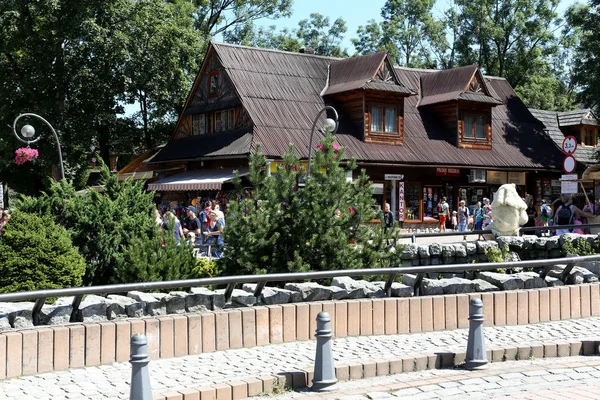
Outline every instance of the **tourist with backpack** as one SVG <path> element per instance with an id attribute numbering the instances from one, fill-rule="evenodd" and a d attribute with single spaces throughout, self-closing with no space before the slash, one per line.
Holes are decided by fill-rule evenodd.
<path id="1" fill-rule="evenodd" d="M 583 217 L 591 218 L 595 215 L 581 210 L 573 204 L 572 198 L 572 194 L 562 194 L 561 199 L 563 204 L 559 206 L 555 213 L 554 220 L 554 224 L 559 226 L 564 225 L 572 225 L 575 218 L 580 219 Z M 558 228 L 556 231 L 556 235 L 560 235 L 573 232 L 573 229 L 562 229 Z"/>
<path id="2" fill-rule="evenodd" d="M 548 226 L 548 221 L 552 219 L 553 215 L 553 211 L 545 199 L 543 199 L 540 208 L 540 216 L 543 226 Z"/>

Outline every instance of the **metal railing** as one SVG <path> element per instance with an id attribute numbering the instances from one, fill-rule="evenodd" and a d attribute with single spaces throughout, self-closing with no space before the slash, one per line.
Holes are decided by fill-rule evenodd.
<path id="1" fill-rule="evenodd" d="M 471 230 L 460 232 L 456 231 L 448 232 L 433 232 L 411 233 L 399 234 L 398 239 L 411 239 L 412 243 L 416 243 L 416 238 L 432 237 L 461 236 L 474 235 L 493 234 L 492 230 Z M 545 231 L 572 229 L 600 228 L 600 223 L 592 223 L 594 224 L 568 225 L 554 225 L 550 226 L 524 227 L 520 228 L 519 232 L 521 235 L 528 232 Z"/>
<path id="2" fill-rule="evenodd" d="M 502 268 L 507 269 L 523 267 L 528 268 L 544 268 L 539 277 L 544 279 L 556 264 L 567 264 L 561 274 L 560 279 L 564 282 L 577 262 L 600 261 L 600 255 L 570 257 L 540 260 L 508 262 L 455 264 L 428 266 L 396 267 L 371 269 L 337 270 L 294 273 L 284 273 L 257 275 L 247 275 L 153 282 L 149 282 L 55 289 L 0 294 L 0 302 L 11 302 L 27 300 L 35 300 L 32 313 L 35 322 L 47 298 L 73 296 L 71 321 L 75 320 L 76 313 L 84 296 L 135 291 L 155 290 L 216 285 L 227 285 L 224 294 L 226 303 L 230 299 L 236 285 L 246 283 L 258 283 L 253 295 L 258 298 L 267 282 L 282 282 L 314 280 L 347 276 L 353 277 L 360 276 L 368 276 L 387 275 L 387 280 L 384 287 L 387 297 L 391 297 L 391 289 L 396 277 L 400 274 L 417 274 L 413 286 L 414 295 L 419 295 L 419 287 L 426 274 L 439 273 L 453 273 L 469 271 L 487 271 Z"/>

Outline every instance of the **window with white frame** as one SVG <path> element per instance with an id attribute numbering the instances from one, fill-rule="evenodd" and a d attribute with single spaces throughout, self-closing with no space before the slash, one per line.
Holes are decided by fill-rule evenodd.
<path id="1" fill-rule="evenodd" d="M 198 114 L 192 116 L 192 135 L 201 135 L 207 133 L 206 114 Z"/>
<path id="2" fill-rule="evenodd" d="M 235 112 L 233 108 L 228 110 L 216 111 L 214 114 L 214 132 L 218 132 L 230 130 L 235 127 Z"/>
<path id="3" fill-rule="evenodd" d="M 395 107 L 375 106 L 371 106 L 371 118 L 370 131 L 377 133 L 391 133 L 395 134 L 398 133 L 398 127 L 397 110 Z"/>
<path id="4" fill-rule="evenodd" d="M 484 140 L 487 138 L 486 133 L 486 118 L 484 115 L 470 114 L 464 114 L 464 121 L 463 138 L 467 139 Z"/>

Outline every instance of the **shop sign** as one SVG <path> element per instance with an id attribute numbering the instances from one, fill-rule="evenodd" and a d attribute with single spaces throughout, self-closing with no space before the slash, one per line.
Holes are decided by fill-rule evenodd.
<path id="1" fill-rule="evenodd" d="M 513 183 L 516 185 L 525 185 L 526 183 L 526 173 L 524 172 L 508 172 L 507 183 Z"/>
<path id="2" fill-rule="evenodd" d="M 399 192 L 398 190 L 398 219 L 401 223 L 405 220 L 405 204 L 404 181 L 403 183 L 402 181 L 398 183 Z"/>
<path id="3" fill-rule="evenodd" d="M 552 179 L 554 180 L 551 180 L 551 186 L 554 187 L 561 187 L 561 180 L 556 179 Z"/>
<path id="4" fill-rule="evenodd" d="M 404 175 L 402 174 L 385 174 L 384 177 L 385 180 L 402 180 L 404 179 Z"/>
<path id="5" fill-rule="evenodd" d="M 507 172 L 503 171 L 487 171 L 487 183 L 493 185 L 502 185 L 507 183 Z"/>
<path id="6" fill-rule="evenodd" d="M 459 177 L 460 175 L 460 169 L 458 168 L 436 167 L 436 176 L 444 176 Z"/>
<path id="7" fill-rule="evenodd" d="M 573 194 L 578 192 L 578 185 L 577 187 L 578 181 L 577 183 L 578 175 L 576 174 L 568 174 L 566 175 L 562 175 L 561 178 L 561 192 L 567 194 Z"/>

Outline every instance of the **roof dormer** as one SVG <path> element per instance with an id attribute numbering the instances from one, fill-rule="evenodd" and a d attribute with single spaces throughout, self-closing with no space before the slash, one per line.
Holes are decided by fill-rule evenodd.
<path id="1" fill-rule="evenodd" d="M 430 109 L 447 129 L 455 133 L 457 147 L 464 148 L 492 149 L 492 107 L 502 104 L 500 100 L 494 97 L 488 87 L 479 69 L 476 65 L 462 67 L 422 74 L 420 79 L 421 87 L 421 96 L 418 106 Z"/>
<path id="2" fill-rule="evenodd" d="M 600 123 L 591 109 L 586 109 L 574 110 L 576 111 L 562 112 L 558 113 L 558 120 L 560 129 L 565 133 L 565 136 L 570 135 L 575 136 L 579 144 L 585 147 L 598 147 L 598 127 Z"/>
<path id="3" fill-rule="evenodd" d="M 345 117 L 351 121 L 358 132 L 361 132 L 363 141 L 390 144 L 402 144 L 404 137 L 404 98 L 417 93 L 401 83 L 385 51 L 372 54 L 334 61 L 329 65 L 326 85 L 321 94 L 335 102 L 337 107 L 343 110 Z"/>

